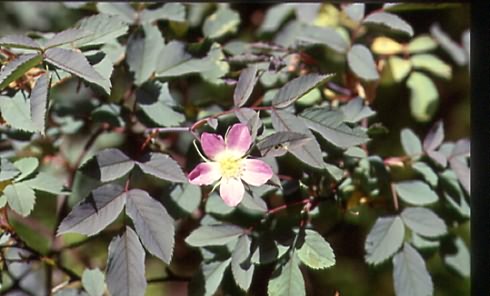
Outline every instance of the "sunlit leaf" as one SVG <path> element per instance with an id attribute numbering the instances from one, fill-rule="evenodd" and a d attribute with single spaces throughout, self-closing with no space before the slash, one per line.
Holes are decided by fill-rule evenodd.
<path id="1" fill-rule="evenodd" d="M 376 265 L 381 263 L 390 258 L 393 254 L 399 250 L 403 242 L 405 231 L 404 225 L 400 217 L 396 216 L 397 217 L 386 217 L 378 218 L 375 224 L 369 233 L 364 246 L 366 253 L 365 259 L 367 263 Z"/>
<path id="2" fill-rule="evenodd" d="M 97 268 L 93 269 L 85 269 L 82 275 L 82 284 L 85 290 L 91 296 L 103 296 L 105 289 L 105 277 L 104 273 Z"/>
<path id="3" fill-rule="evenodd" d="M 91 32 L 80 29 L 75 29 L 71 28 L 73 29 L 68 29 L 55 34 L 55 35 L 46 41 L 43 46 L 46 49 L 59 46 L 70 43 L 72 43 L 85 37 L 86 37 L 91 34 Z"/>
<path id="4" fill-rule="evenodd" d="M 343 9 L 344 12 L 354 21 L 359 22 L 364 18 L 365 8 L 365 4 L 363 3 L 354 3 L 350 4 L 347 4 Z"/>
<path id="5" fill-rule="evenodd" d="M 166 3 L 161 7 L 156 9 L 150 10 L 145 9 L 141 12 L 140 17 L 141 22 L 148 23 L 152 23 L 158 20 L 167 20 L 181 22 L 185 21 L 186 17 L 186 7 L 181 3 Z"/>
<path id="6" fill-rule="evenodd" d="M 242 234 L 244 233 L 244 229 L 234 225 L 228 224 L 217 224 L 215 225 L 203 225 L 196 229 L 185 239 L 186 243 L 192 246 L 197 247 L 217 245 L 224 245 L 238 238 Z"/>
<path id="7" fill-rule="evenodd" d="M 309 267 L 315 269 L 322 269 L 330 267 L 335 264 L 335 255 L 330 245 L 319 233 L 313 230 L 307 229 L 306 228 L 305 233 L 304 241 L 303 243 L 297 252 L 298 258 L 305 264 Z"/>
<path id="8" fill-rule="evenodd" d="M 433 285 L 431 277 L 427 270 L 423 257 L 412 247 L 407 243 L 405 243 L 402 251 L 393 257 L 393 275 L 395 291 L 397 296 L 412 296 L 433 295 Z"/>
<path id="9" fill-rule="evenodd" d="M 430 210 L 425 208 L 417 207 L 419 208 L 406 208 L 402 211 L 401 216 L 404 223 L 413 231 L 423 236 L 428 237 L 437 237 L 443 235 L 447 233 L 447 228 L 443 220 Z"/>
<path id="10" fill-rule="evenodd" d="M 39 162 L 37 158 L 33 157 L 24 157 L 14 162 L 13 165 L 22 173 L 16 177 L 14 181 L 21 181 L 27 177 L 28 177 L 38 168 L 39 164 Z"/>
<path id="11" fill-rule="evenodd" d="M 0 110 L 3 118 L 9 126 L 13 128 L 30 132 L 34 132 L 38 131 L 38 127 L 33 124 L 30 114 L 30 106 L 29 102 L 25 99 L 20 91 L 15 94 L 13 98 L 2 96 L 0 96 Z"/>
<path id="12" fill-rule="evenodd" d="M 452 77 L 452 68 L 447 64 L 438 58 L 434 55 L 430 54 L 418 54 L 414 55 L 410 58 L 413 68 L 427 71 L 433 74 L 442 78 L 449 79 Z"/>
<path id="13" fill-rule="evenodd" d="M 439 101 L 439 95 L 436 87 L 430 78 L 423 74 L 419 72 L 412 72 L 407 81 L 407 86 L 411 89 L 410 103 L 410 107 L 412 116 L 417 120 L 423 122 L 429 121 L 432 117 L 437 109 Z"/>
<path id="14" fill-rule="evenodd" d="M 426 34 L 424 34 L 418 36 L 410 41 L 408 45 L 407 50 L 411 53 L 418 53 L 432 50 L 436 48 L 437 44 L 431 36 Z"/>
<path id="15" fill-rule="evenodd" d="M 10 161 L 5 158 L 2 157 L 0 160 L 0 182 L 3 182 L 7 180 L 12 179 L 18 175 L 20 174 L 20 172 Z"/>
<path id="16" fill-rule="evenodd" d="M 33 210 L 36 199 L 34 192 L 30 187 L 23 183 L 16 183 L 7 186 L 3 191 L 3 195 L 5 195 L 8 203 L 11 208 L 17 213 L 24 217 L 28 216 L 31 212 Z"/>
<path id="17" fill-rule="evenodd" d="M 11 82 L 16 80 L 24 75 L 28 70 L 32 68 L 38 64 L 42 61 L 42 56 L 39 54 L 22 54 L 17 57 L 12 61 L 2 67 L 0 71 L 0 90 L 1 90 L 8 86 Z"/>
<path id="18" fill-rule="evenodd" d="M 207 37 L 213 39 L 218 38 L 228 33 L 234 33 L 237 29 L 240 22 L 240 17 L 238 13 L 230 9 L 226 8 L 219 8 L 216 12 L 209 16 L 205 21 L 203 25 L 203 34 Z"/>
<path id="19" fill-rule="evenodd" d="M 297 256 L 293 253 L 289 261 L 284 265 L 280 271 L 279 275 L 270 279 L 267 290 L 269 296 L 299 296 L 306 295 L 304 279 L 298 264 L 298 260 Z"/>
<path id="20" fill-rule="evenodd" d="M 104 2 L 100 2 L 96 4 L 97 10 L 102 13 L 110 15 L 115 15 L 119 17 L 127 23 L 130 24 L 134 22 L 136 14 L 137 14 L 135 10 L 131 7 L 130 3 L 118 3 Z"/>
<path id="21" fill-rule="evenodd" d="M 73 47 L 78 47 L 102 44 L 114 40 L 118 37 L 126 33 L 129 27 L 117 16 L 112 16 L 104 14 L 97 14 L 82 19 L 76 26 L 76 28 L 92 33 L 88 36 L 78 40 L 73 43 Z"/>
<path id="22" fill-rule="evenodd" d="M 292 14 L 294 10 L 294 6 L 288 3 L 279 4 L 275 5 L 266 11 L 265 17 L 259 28 L 259 32 L 269 32 L 276 31 L 290 14 Z"/>
<path id="23" fill-rule="evenodd" d="M 395 184 L 395 188 L 398 195 L 402 200 L 410 204 L 417 205 L 427 205 L 435 202 L 439 199 L 437 194 L 425 183 L 421 181 L 416 180 L 407 181 L 399 182 Z"/>
<path id="24" fill-rule="evenodd" d="M 412 69 L 412 65 L 410 61 L 410 60 L 398 57 L 399 56 L 391 56 L 388 60 L 389 66 L 391 70 L 391 72 L 395 81 L 398 82 L 402 81 L 409 73 Z"/>
<path id="25" fill-rule="evenodd" d="M 377 37 L 373 42 L 371 45 L 371 49 L 374 53 L 382 55 L 390 55 L 397 54 L 403 51 L 403 45 L 390 38 L 381 36 L 383 37 Z"/>

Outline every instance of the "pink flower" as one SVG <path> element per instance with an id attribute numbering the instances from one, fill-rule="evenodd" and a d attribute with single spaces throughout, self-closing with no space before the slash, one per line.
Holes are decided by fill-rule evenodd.
<path id="1" fill-rule="evenodd" d="M 196 185 L 210 185 L 217 181 L 216 187 L 219 185 L 220 196 L 228 206 L 236 206 L 243 198 L 245 189 L 242 181 L 254 186 L 260 186 L 264 184 L 272 177 L 273 173 L 271 168 L 268 164 L 261 160 L 255 159 L 247 159 L 247 153 L 252 143 L 250 132 L 247 126 L 243 124 L 235 124 L 228 130 L 224 140 L 220 135 L 209 133 L 203 133 L 201 136 L 201 145 L 204 153 L 209 159 L 201 155 L 201 157 L 207 162 L 198 164 L 188 176 L 189 182 Z"/>

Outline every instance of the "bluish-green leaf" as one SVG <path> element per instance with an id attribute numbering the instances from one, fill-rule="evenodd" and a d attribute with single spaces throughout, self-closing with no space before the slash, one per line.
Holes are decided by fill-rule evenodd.
<path id="1" fill-rule="evenodd" d="M 156 201 L 145 191 L 138 189 L 132 189 L 127 193 L 126 208 L 126 212 L 133 222 L 137 233 L 146 249 L 152 254 L 160 259 L 167 264 L 170 264 L 173 252 L 174 244 L 174 238 L 175 232 L 174 221 L 160 202 Z"/>
<path id="2" fill-rule="evenodd" d="M 431 277 L 427 270 L 423 257 L 412 247 L 407 243 L 405 243 L 402 251 L 393 257 L 393 275 L 395 291 L 397 296 L 428 296 L 433 295 L 433 285 Z"/>
<path id="3" fill-rule="evenodd" d="M 358 77 L 366 81 L 379 80 L 379 74 L 377 69 L 376 64 L 371 53 L 369 49 L 363 45 L 357 44 L 352 46 L 347 55 L 347 59 L 349 67 Z"/>
<path id="4" fill-rule="evenodd" d="M 26 72 L 38 64 L 42 61 L 42 56 L 39 54 L 22 54 L 17 57 L 12 61 L 2 67 L 0 71 L 0 90 L 2 90 L 6 87 L 12 82 L 23 76 Z"/>
<path id="5" fill-rule="evenodd" d="M 118 37 L 125 34 L 128 29 L 128 25 L 123 22 L 120 17 L 116 16 L 112 16 L 104 14 L 98 14 L 84 18 L 77 24 L 76 28 L 92 33 L 88 36 L 78 40 L 73 43 L 73 47 L 78 47 L 102 44 L 114 40 Z"/>
<path id="6" fill-rule="evenodd" d="M 413 169 L 420 173 L 424 178 L 431 186 L 436 187 L 438 183 L 438 176 L 430 166 L 423 162 L 416 162 L 412 164 Z"/>
<path id="7" fill-rule="evenodd" d="M 172 109 L 172 106 L 175 105 L 175 101 L 169 92 L 168 83 L 162 84 L 158 82 L 145 84 L 136 91 L 136 98 L 138 105 L 147 116 L 155 123 L 159 125 L 168 127 L 173 126 L 177 126 L 184 122 L 185 118 L 184 114 L 178 112 Z"/>
<path id="8" fill-rule="evenodd" d="M 209 263 L 203 263 L 202 270 L 205 281 L 205 296 L 210 296 L 214 295 L 220 284 L 224 275 L 225 271 L 231 262 L 231 258 L 221 262 L 217 261 Z"/>
<path id="9" fill-rule="evenodd" d="M 170 195 L 173 201 L 183 210 L 188 213 L 192 213 L 198 208 L 201 201 L 202 192 L 200 187 L 189 183 L 177 186 L 173 190 Z"/>
<path id="10" fill-rule="evenodd" d="M 85 269 L 82 275 L 82 284 L 84 288 L 87 292 L 89 296 L 103 296 L 105 289 L 105 277 L 104 273 L 97 268 L 93 269 Z"/>
<path id="11" fill-rule="evenodd" d="M 435 202 L 439 199 L 437 194 L 425 183 L 421 181 L 416 180 L 407 181 L 399 182 L 395 184 L 395 188 L 398 195 L 402 200 L 410 204 L 417 205 L 427 205 Z"/>
<path id="12" fill-rule="evenodd" d="M 350 45 L 348 41 L 344 39 L 342 35 L 337 31 L 331 28 L 325 28 L 314 26 L 304 26 L 300 34 L 294 36 L 295 40 L 311 44 L 319 44 L 324 45 L 333 50 L 341 54 L 346 53 Z"/>
<path id="13" fill-rule="evenodd" d="M 364 17 L 365 9 L 365 4 L 363 3 L 353 3 L 351 4 L 347 4 L 343 9 L 344 12 L 353 20 L 357 22 L 361 21 Z"/>
<path id="14" fill-rule="evenodd" d="M 5 158 L 1 158 L 0 161 L 0 182 L 6 181 L 7 180 L 12 179 L 21 173 L 9 160 Z"/>
<path id="15" fill-rule="evenodd" d="M 186 243 L 192 246 L 197 247 L 217 245 L 224 245 L 234 240 L 244 233 L 244 229 L 234 225 L 228 224 L 218 224 L 214 225 L 203 225 L 196 229 L 185 239 Z"/>
<path id="16" fill-rule="evenodd" d="M 290 259 L 282 268 L 279 276 L 270 279 L 268 286 L 268 296 L 302 296 L 306 295 L 304 279 L 298 264 L 298 259 L 294 253 L 293 253 Z"/>
<path id="17" fill-rule="evenodd" d="M 107 268 L 107 285 L 111 295 L 126 296 L 144 296 L 147 285 L 145 274 L 145 252 L 135 232 L 130 227 L 126 226 L 126 230 L 124 234 L 113 239 L 109 246 Z"/>
<path id="18" fill-rule="evenodd" d="M 265 17 L 259 28 L 259 32 L 270 32 L 278 30 L 281 25 L 288 16 L 293 13 L 294 9 L 293 5 L 289 3 L 283 3 L 275 5 L 266 11 Z"/>
<path id="19" fill-rule="evenodd" d="M 366 253 L 365 259 L 367 263 L 377 265 L 383 262 L 392 256 L 396 252 L 399 250 L 403 242 L 405 231 L 404 225 L 400 217 L 396 216 L 397 217 L 386 217 L 378 218 L 375 224 L 369 233 L 364 246 Z"/>
<path id="20" fill-rule="evenodd" d="M 39 166 L 39 162 L 37 158 L 33 157 L 24 157 L 14 162 L 13 165 L 22 173 L 16 177 L 15 180 L 16 182 L 21 181 L 32 174 L 38 167 Z"/>
<path id="21" fill-rule="evenodd" d="M 34 132 L 38 131 L 38 127 L 33 124 L 30 114 L 30 105 L 19 90 L 12 98 L 3 96 L 0 96 L 0 109 L 3 118 L 9 126 L 13 128 L 30 132 Z"/>
<path id="22" fill-rule="evenodd" d="M 39 172 L 34 178 L 24 181 L 25 184 L 36 190 L 46 192 L 57 195 L 68 194 L 69 192 L 63 190 L 64 188 L 64 184 L 65 180 L 64 179 L 45 172 Z"/>
<path id="23" fill-rule="evenodd" d="M 400 137 L 402 145 L 402 146 L 404 150 L 407 155 L 414 158 L 417 157 L 421 156 L 423 152 L 422 149 L 422 144 L 420 140 L 416 134 L 410 129 L 406 128 L 405 128 L 401 130 Z"/>
<path id="24" fill-rule="evenodd" d="M 302 96 L 328 79 L 332 78 L 333 74 L 322 75 L 316 74 L 308 74 L 296 78 L 290 81 L 280 88 L 272 100 L 272 105 L 277 108 L 285 108 L 293 103 Z"/>
<path id="25" fill-rule="evenodd" d="M 178 163 L 169 156 L 165 154 L 157 153 L 151 153 L 145 162 L 138 162 L 137 164 L 141 169 L 144 173 L 149 174 L 161 179 L 173 182 L 184 183 L 182 182 L 187 182 L 187 178 L 178 164 Z"/>
<path id="26" fill-rule="evenodd" d="M 364 24 L 374 24 L 381 25 L 387 27 L 392 30 L 403 32 L 407 34 L 412 37 L 414 33 L 411 25 L 406 22 L 395 14 L 383 12 L 377 12 L 367 16 L 363 21 Z"/>
<path id="27" fill-rule="evenodd" d="M 305 229 L 305 235 L 303 245 L 297 250 L 297 254 L 300 260 L 309 267 L 315 269 L 322 269 L 330 267 L 335 265 L 335 255 L 329 243 L 317 232 L 313 230 Z"/>
<path id="28" fill-rule="evenodd" d="M 148 10 L 146 9 L 142 11 L 139 18 L 142 23 L 152 23 L 158 20 L 167 20 L 179 22 L 184 22 L 186 17 L 186 7 L 181 3 L 165 3 L 162 7 L 152 10 Z"/>
<path id="29" fill-rule="evenodd" d="M 458 272 L 461 276 L 465 277 L 469 277 L 471 272 L 471 268 L 470 263 L 471 260 L 470 255 L 468 248 L 465 243 L 462 239 L 458 237 L 455 242 L 457 250 L 456 254 L 449 254 L 444 257 L 444 262 L 449 266 Z"/>
<path id="30" fill-rule="evenodd" d="M 304 134 L 293 132 L 275 132 L 259 141 L 256 144 L 262 156 L 273 156 L 275 157 L 284 155 L 291 148 L 303 145 L 312 139 L 309 136 Z"/>
<path id="31" fill-rule="evenodd" d="M 179 76 L 187 74 L 207 71 L 212 69 L 212 64 L 206 58 L 200 59 L 194 58 L 185 51 L 185 45 L 177 41 L 170 41 L 163 49 L 160 54 L 160 59 L 156 69 L 156 77 L 168 77 Z"/>
<path id="32" fill-rule="evenodd" d="M 3 191 L 3 193 L 6 197 L 9 205 L 12 210 L 24 217 L 28 216 L 31 212 L 33 210 L 36 199 L 34 192 L 30 187 L 23 183 L 16 183 L 7 186 Z"/>
<path id="33" fill-rule="evenodd" d="M 242 290 L 247 291 L 251 284 L 255 266 L 248 260 L 250 256 L 250 252 L 251 242 L 250 238 L 246 235 L 242 235 L 239 239 L 232 254 L 231 268 L 234 279 L 237 284 Z"/>
<path id="34" fill-rule="evenodd" d="M 207 37 L 213 39 L 218 38 L 228 33 L 235 33 L 240 22 L 240 17 L 238 13 L 228 8 L 219 8 L 216 12 L 209 16 L 205 21 L 203 25 L 203 34 Z"/>
<path id="35" fill-rule="evenodd" d="M 118 3 L 104 2 L 100 2 L 96 4 L 96 6 L 98 11 L 105 14 L 110 15 L 114 15 L 120 17 L 125 23 L 132 24 L 135 20 L 137 13 L 131 6 L 130 3 Z"/>
<path id="36" fill-rule="evenodd" d="M 360 97 L 351 100 L 346 104 L 341 106 L 340 109 L 344 115 L 343 122 L 355 123 L 360 121 L 363 119 L 368 118 L 376 114 L 370 107 L 364 104 L 364 100 Z"/>
<path id="37" fill-rule="evenodd" d="M 130 71 L 134 73 L 134 81 L 136 85 L 140 85 L 149 79 L 154 73 L 164 45 L 164 40 L 158 27 L 148 24 L 143 26 L 145 36 L 144 37 L 137 33 L 132 35 L 127 46 L 127 56 L 126 60 L 129 66 Z"/>
<path id="38" fill-rule="evenodd" d="M 406 208 L 402 211 L 401 216 L 404 223 L 413 231 L 423 236 L 428 237 L 437 237 L 443 235 L 447 233 L 447 228 L 443 220 L 436 215 L 435 213 L 428 209 L 419 207 L 415 208 L 409 207 L 411 208 Z"/>
<path id="39" fill-rule="evenodd" d="M 60 32 L 55 34 L 54 36 L 49 39 L 44 43 L 43 48 L 46 49 L 53 47 L 57 47 L 65 44 L 72 43 L 85 37 L 86 37 L 91 34 L 91 32 L 80 29 L 75 29 L 71 28 Z"/>
<path id="40" fill-rule="evenodd" d="M 308 127 L 317 132 L 326 140 L 336 146 L 342 148 L 346 148 L 365 143 L 370 140 L 369 139 L 366 133 L 358 127 L 352 128 L 343 122 L 343 113 L 336 111 L 329 111 L 322 108 L 306 109 L 301 115 Z"/>
<path id="41" fill-rule="evenodd" d="M 78 233 L 90 236 L 94 235 L 102 230 L 119 216 L 126 202 L 126 195 L 123 188 L 121 186 L 113 184 L 108 184 L 94 190 L 89 196 L 76 205 L 68 215 L 64 218 L 57 231 L 57 235 L 72 232 Z"/>

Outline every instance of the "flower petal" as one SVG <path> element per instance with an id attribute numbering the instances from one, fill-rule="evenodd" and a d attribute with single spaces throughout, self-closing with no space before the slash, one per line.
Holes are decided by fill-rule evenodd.
<path id="1" fill-rule="evenodd" d="M 204 152 L 206 156 L 213 160 L 217 154 L 225 150 L 225 143 L 221 135 L 216 135 L 218 134 L 204 132 L 201 136 L 201 145 Z"/>
<path id="2" fill-rule="evenodd" d="M 271 167 L 265 162 L 261 160 L 255 159 L 243 159 L 243 170 L 241 178 L 247 183 L 254 186 L 260 186 L 264 184 L 273 176 L 273 172 Z"/>
<path id="3" fill-rule="evenodd" d="M 252 140 L 250 132 L 246 124 L 234 124 L 230 129 L 227 134 L 225 138 L 226 146 L 227 149 L 234 151 L 238 153 L 242 156 L 246 153 L 252 144 Z"/>
<path id="4" fill-rule="evenodd" d="M 201 163 L 195 167 L 188 176 L 188 179 L 191 184 L 200 185 L 209 185 L 213 183 L 218 180 L 221 176 L 219 168 L 216 163 Z"/>
<path id="5" fill-rule="evenodd" d="M 226 205 L 233 207 L 240 203 L 243 198 L 245 189 L 243 184 L 240 179 L 232 178 L 222 178 L 220 185 L 220 195 Z"/>

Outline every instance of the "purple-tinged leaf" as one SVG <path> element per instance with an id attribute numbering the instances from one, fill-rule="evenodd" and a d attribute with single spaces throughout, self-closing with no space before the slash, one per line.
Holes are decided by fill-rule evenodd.
<path id="1" fill-rule="evenodd" d="M 97 162 L 100 174 L 100 181 L 105 182 L 112 181 L 121 177 L 128 173 L 134 166 L 134 161 L 132 160 L 122 152 L 118 149 L 112 148 L 108 148 L 110 149 L 105 149 L 96 153 L 95 157 Z"/>
<path id="2" fill-rule="evenodd" d="M 442 121 L 439 121 L 435 123 L 426 136 L 423 142 L 423 147 L 425 151 L 429 151 L 434 150 L 439 147 L 442 143 L 444 139 L 444 129 Z"/>
<path id="3" fill-rule="evenodd" d="M 175 232 L 174 221 L 160 202 L 156 201 L 145 191 L 137 189 L 133 189 L 127 193 L 126 210 L 127 215 L 132 219 L 137 233 L 146 249 L 152 254 L 160 259 L 167 264 L 170 264 L 173 252 L 174 244 L 174 236 Z"/>
<path id="4" fill-rule="evenodd" d="M 167 155 L 159 153 L 150 153 L 146 161 L 142 162 L 137 162 L 137 164 L 141 169 L 144 173 L 152 175 L 158 178 L 172 182 L 176 182 L 181 183 L 187 182 L 187 179 L 181 168 L 176 161 L 171 158 Z"/>
<path id="5" fill-rule="evenodd" d="M 233 96 L 234 100 L 234 104 L 236 107 L 240 107 L 244 105 L 247 101 L 251 94 L 256 83 L 258 79 L 257 74 L 258 69 L 256 65 L 250 65 L 249 67 L 241 71 Z"/>
<path id="6" fill-rule="evenodd" d="M 276 132 L 257 142 L 257 146 L 262 156 L 273 156 L 275 157 L 284 155 L 291 148 L 302 145 L 312 139 L 309 136 L 304 134 L 293 132 Z"/>
<path id="7" fill-rule="evenodd" d="M 323 83 L 327 80 L 333 77 L 334 74 L 321 75 L 317 74 L 309 74 L 302 76 L 298 77 L 290 81 L 280 88 L 272 100 L 272 105 L 277 108 L 285 108 L 293 103 L 302 96 L 307 93 L 312 89 Z"/>
<path id="8" fill-rule="evenodd" d="M 9 47 L 19 48 L 30 49 L 39 49 L 41 48 L 40 44 L 36 41 L 24 35 L 20 35 L 14 34 L 16 35 L 8 35 L 1 38 L 0 39 L 0 46 Z"/>
<path id="9" fill-rule="evenodd" d="M 49 86 L 50 77 L 49 73 L 45 73 L 38 78 L 34 87 L 32 90 L 30 98 L 30 104 L 31 118 L 34 125 L 44 134 L 46 127 L 46 116 L 48 104 L 48 100 Z"/>
<path id="10" fill-rule="evenodd" d="M 89 196 L 76 205 L 68 215 L 63 220 L 57 231 L 57 235 L 72 232 L 78 233 L 90 236 L 97 234 L 118 217 L 126 202 L 126 195 L 123 188 L 121 186 L 113 184 L 108 184 L 94 190 Z"/>
<path id="11" fill-rule="evenodd" d="M 145 274 L 145 252 L 135 232 L 130 227 L 126 226 L 126 230 L 124 234 L 113 239 L 109 245 L 107 269 L 107 285 L 111 295 L 126 296 L 144 296 L 147 285 Z"/>

